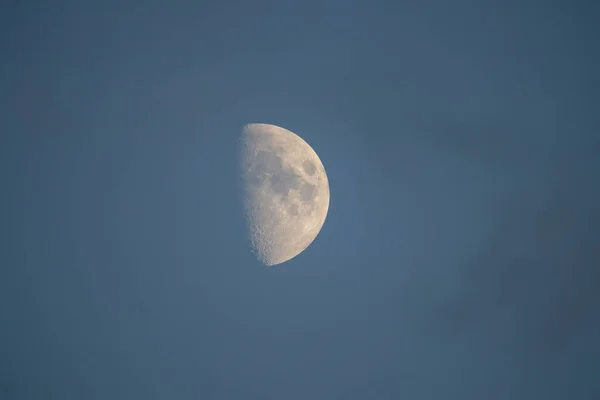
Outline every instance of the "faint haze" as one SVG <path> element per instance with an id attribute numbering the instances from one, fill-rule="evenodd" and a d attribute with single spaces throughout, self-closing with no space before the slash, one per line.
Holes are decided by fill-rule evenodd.
<path id="1" fill-rule="evenodd" d="M 0 400 L 51 399 L 324 399 L 594 400 L 599 398 L 600 216 L 599 7 L 591 1 L 462 1 L 349 3 L 340 1 L 267 2 L 78 2 L 7 3 L 0 15 L 0 239 Z M 315 240 L 300 256 L 270 269 L 260 265 L 248 250 L 239 198 L 236 145 L 242 126 L 255 122 L 275 124 L 298 134 L 319 154 L 329 177 L 331 200 L 326 222 Z"/>

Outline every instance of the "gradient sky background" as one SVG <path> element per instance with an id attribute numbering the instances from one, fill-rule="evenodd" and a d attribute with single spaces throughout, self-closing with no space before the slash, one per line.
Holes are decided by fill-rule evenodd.
<path id="1" fill-rule="evenodd" d="M 389 400 L 600 399 L 600 236 L 600 129 L 598 109 L 600 102 L 600 8 L 593 1 L 428 1 L 423 2 L 273 1 L 60 1 L 7 2 L 0 14 L 0 240 L 0 398 L 77 400 L 134 399 Z M 252 122 L 273 123 L 298 133 L 317 151 L 328 173 L 332 193 L 329 215 L 319 236 L 302 255 L 271 270 L 261 266 L 247 250 L 237 192 L 235 143 L 242 125 Z"/>

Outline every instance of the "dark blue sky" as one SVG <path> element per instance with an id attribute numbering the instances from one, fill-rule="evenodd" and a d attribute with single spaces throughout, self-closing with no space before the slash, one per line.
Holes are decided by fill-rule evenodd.
<path id="1" fill-rule="evenodd" d="M 600 115 L 600 52 L 599 7 L 590 1 L 460 1 L 402 2 L 291 1 L 145 1 L 60 1 L 8 2 L 0 14 L 0 399 L 39 399 L 373 400 L 598 399 L 600 362 L 600 190 Z M 329 215 L 321 233 L 305 252 L 285 264 L 267 270 L 247 251 L 236 184 L 235 143 L 242 125 L 253 122 L 275 123 L 300 135 L 317 151 L 329 175 L 332 193 Z"/>

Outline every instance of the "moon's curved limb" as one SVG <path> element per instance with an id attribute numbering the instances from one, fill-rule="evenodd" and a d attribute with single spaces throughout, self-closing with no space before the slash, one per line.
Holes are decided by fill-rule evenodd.
<path id="1" fill-rule="evenodd" d="M 301 138 L 292 132 L 277 126 L 268 124 L 249 124 L 244 127 L 239 142 L 239 159 L 242 178 L 243 206 L 252 247 L 258 258 L 267 266 L 271 266 L 282 263 L 298 255 L 310 245 L 316 237 L 324 224 L 329 207 L 330 195 L 328 179 L 321 161 L 315 151 Z"/>

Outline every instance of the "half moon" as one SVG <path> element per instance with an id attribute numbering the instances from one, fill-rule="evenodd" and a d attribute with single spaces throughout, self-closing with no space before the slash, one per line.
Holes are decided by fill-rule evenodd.
<path id="1" fill-rule="evenodd" d="M 324 224 L 329 209 L 330 195 L 328 179 L 323 165 L 317 154 L 302 138 L 290 131 L 274 125 L 257 123 L 247 125 L 243 128 L 239 143 L 239 165 L 241 170 L 242 198 L 247 228 L 253 252 L 261 262 L 268 266 L 280 264 L 293 258 L 306 249 L 314 240 Z"/>

